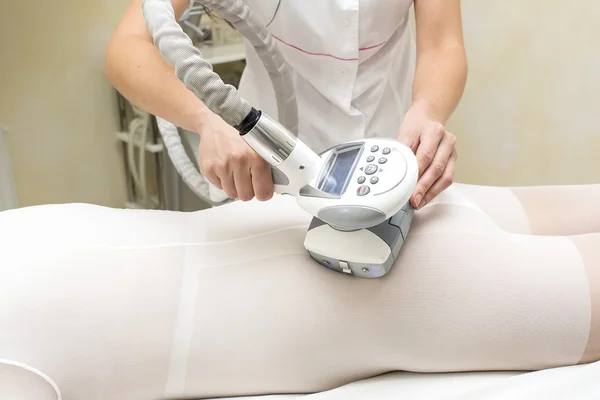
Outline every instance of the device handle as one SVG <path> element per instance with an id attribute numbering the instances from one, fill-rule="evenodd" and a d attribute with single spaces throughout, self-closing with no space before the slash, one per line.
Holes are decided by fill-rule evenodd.
<path id="1" fill-rule="evenodd" d="M 321 158 L 300 140 L 296 140 L 294 147 L 287 158 L 277 165 L 272 165 L 272 175 L 276 193 L 283 194 L 298 195 L 301 189 L 312 181 L 318 174 L 321 168 L 322 162 Z"/>
<path id="2" fill-rule="evenodd" d="M 275 187 L 275 192 L 280 194 L 284 192 L 286 187 L 289 186 L 290 182 L 287 176 L 280 170 L 276 167 L 272 167 L 272 177 L 273 183 Z"/>
<path id="3" fill-rule="evenodd" d="M 283 194 L 297 195 L 302 187 L 306 186 L 319 173 L 321 166 L 321 157 L 312 150 L 295 135 L 269 116 L 256 110 L 248 120 L 248 126 L 253 123 L 252 128 L 248 130 L 244 129 L 240 131 L 242 137 L 253 150 L 271 165 L 273 181 L 276 193 Z M 255 116 L 259 118 L 254 121 Z"/>

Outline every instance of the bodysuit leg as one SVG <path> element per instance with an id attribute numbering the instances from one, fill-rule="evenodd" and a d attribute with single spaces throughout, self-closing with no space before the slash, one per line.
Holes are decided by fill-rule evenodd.
<path id="1" fill-rule="evenodd" d="M 505 231 L 460 192 L 451 192 L 416 213 L 411 232 L 391 272 L 383 279 L 358 279 L 324 268 L 309 258 L 302 244 L 310 217 L 298 208 L 293 198 L 278 197 L 269 202 L 236 203 L 195 213 L 121 210 L 79 205 L 45 206 L 0 213 L 0 358 L 35 368 L 56 383 L 65 400 L 185 399 L 284 393 L 313 393 L 386 372 L 400 370 L 428 372 L 499 370 L 535 370 L 600 360 L 598 286 L 600 233 L 569 238 L 513 234 Z"/>
<path id="2" fill-rule="evenodd" d="M 524 187 L 498 187 L 461 184 L 454 184 L 452 190 L 457 190 L 474 202 L 486 213 L 494 219 L 498 225 L 510 232 L 517 233 L 525 233 L 537 235 L 574 235 L 600 232 L 600 184 L 590 185 L 563 185 Z"/>
<path id="3" fill-rule="evenodd" d="M 28 366 L 17 363 L 0 360 L 0 399 L 5 400 L 61 400 L 61 394 L 58 388 L 54 382 L 42 373 Z"/>

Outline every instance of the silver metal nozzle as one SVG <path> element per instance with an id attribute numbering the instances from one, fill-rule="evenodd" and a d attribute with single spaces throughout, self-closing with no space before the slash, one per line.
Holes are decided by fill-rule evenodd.
<path id="1" fill-rule="evenodd" d="M 242 136 L 243 138 L 259 155 L 273 166 L 277 166 L 287 159 L 295 148 L 297 141 L 297 137 L 287 129 L 269 116 L 263 113 L 254 127 L 247 133 Z"/>

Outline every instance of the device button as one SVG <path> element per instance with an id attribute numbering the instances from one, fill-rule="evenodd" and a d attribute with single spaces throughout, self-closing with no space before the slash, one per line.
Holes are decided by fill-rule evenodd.
<path id="1" fill-rule="evenodd" d="M 343 261 L 339 261 L 340 268 L 341 268 L 343 272 L 348 274 L 352 274 L 352 272 L 347 262 Z"/>
<path id="2" fill-rule="evenodd" d="M 379 163 L 380 164 L 385 164 L 387 162 L 387 158 L 383 157 L 381 157 L 381 159 L 380 157 L 378 161 Z"/>
<path id="3" fill-rule="evenodd" d="M 377 176 L 374 176 L 370 178 L 370 183 L 373 184 L 374 184 L 378 183 L 379 179 Z"/>
<path id="4" fill-rule="evenodd" d="M 388 171 L 393 171 L 393 173 L 389 174 L 386 179 L 380 181 L 377 186 L 372 188 L 372 195 L 376 196 L 385 193 L 399 185 L 405 178 L 408 171 L 408 165 L 405 157 L 399 150 L 392 148 L 391 156 L 386 164 Z"/>
<path id="5" fill-rule="evenodd" d="M 374 145 L 371 147 L 371 151 L 373 152 L 377 152 L 379 150 L 379 146 L 378 145 Z"/>
<path id="6" fill-rule="evenodd" d="M 370 191 L 370 190 L 369 186 L 365 185 L 361 185 L 357 190 L 357 195 L 362 196 L 363 196 L 369 193 Z"/>
<path id="7" fill-rule="evenodd" d="M 368 164 L 370 165 L 367 165 L 364 172 L 368 175 L 371 175 L 375 173 L 378 169 L 377 165 L 373 164 Z"/>
<path id="8" fill-rule="evenodd" d="M 390 154 L 391 150 L 389 147 L 385 147 L 382 151 L 383 154 L 386 155 Z"/>
<path id="9" fill-rule="evenodd" d="M 366 159 L 367 162 L 370 162 L 374 161 L 375 157 L 373 156 L 368 156 Z"/>
<path id="10" fill-rule="evenodd" d="M 357 180 L 358 184 L 361 184 L 365 182 L 366 178 L 364 176 L 360 176 Z"/>

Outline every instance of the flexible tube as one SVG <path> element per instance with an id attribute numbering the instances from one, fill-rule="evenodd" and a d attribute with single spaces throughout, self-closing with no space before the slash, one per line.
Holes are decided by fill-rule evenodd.
<path id="1" fill-rule="evenodd" d="M 291 72 L 282 54 L 277 48 L 277 44 L 266 28 L 260 24 L 252 14 L 250 8 L 241 0 L 196 0 L 200 3 L 213 10 L 228 21 L 252 44 L 269 75 L 277 101 L 279 122 L 289 130 L 297 135 L 298 131 L 298 117 L 296 96 Z"/>
<path id="2" fill-rule="evenodd" d="M 213 70 L 211 64 L 202 59 L 202 54 L 193 44 L 191 40 L 176 21 L 171 0 L 142 0 L 142 9 L 149 31 L 160 54 L 174 69 L 176 76 L 214 112 L 232 126 L 240 125 L 252 109 L 251 105 L 241 98 L 233 86 L 225 84 Z M 213 9 L 232 24 L 252 43 L 269 74 L 276 96 L 278 107 L 279 122 L 296 135 L 298 126 L 297 103 L 291 74 L 272 37 L 265 28 L 258 23 L 252 15 L 248 6 L 241 0 L 228 0 L 222 1 L 202 0 L 197 2 Z M 160 131 L 173 164 L 185 183 L 197 194 L 202 196 L 202 184 L 204 180 L 186 153 L 178 133 Z"/>
<path id="3" fill-rule="evenodd" d="M 225 84 L 213 70 L 212 65 L 204 60 L 199 50 L 194 46 L 190 38 L 176 21 L 171 0 L 144 0 L 142 4 L 143 11 L 149 31 L 160 54 L 174 69 L 176 75 L 185 85 L 191 91 L 204 102 L 209 109 L 219 115 L 231 126 L 239 125 L 250 112 L 252 108 L 248 103 L 239 96 L 233 86 Z"/>
<path id="4" fill-rule="evenodd" d="M 143 12 L 149 31 L 160 54 L 174 69 L 176 76 L 214 112 L 220 116 L 229 124 L 233 126 L 239 125 L 250 112 L 252 106 L 241 98 L 233 86 L 224 83 L 213 70 L 212 65 L 204 60 L 200 51 L 193 44 L 190 38 L 176 21 L 171 0 L 143 0 L 142 5 Z M 269 75 L 277 99 L 279 122 L 293 133 L 297 135 L 298 124 L 297 105 L 292 76 L 288 66 L 275 41 L 266 28 L 259 23 L 243 0 L 197 0 L 196 2 L 214 10 L 233 25 L 254 47 Z"/>

